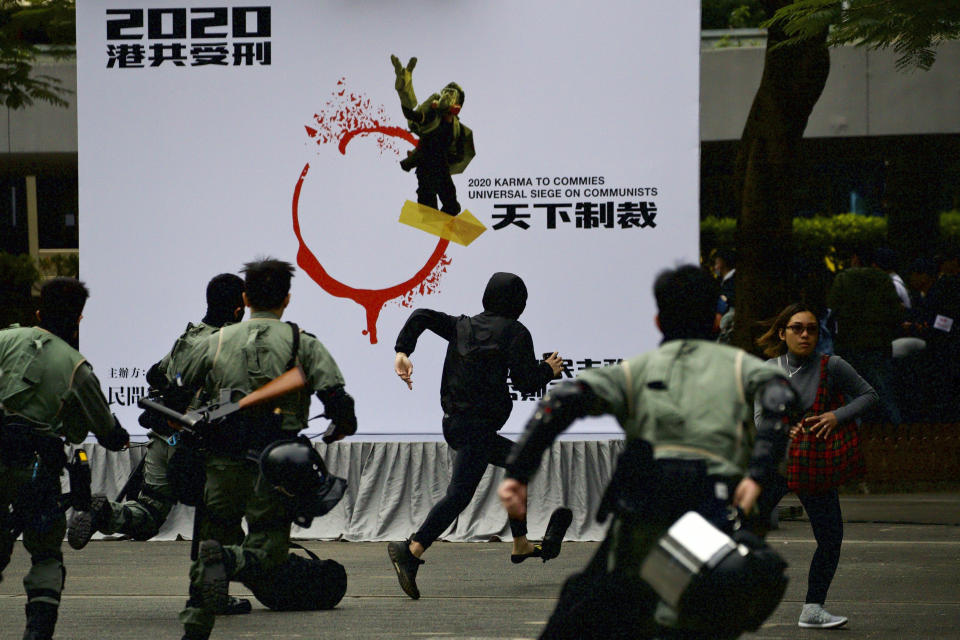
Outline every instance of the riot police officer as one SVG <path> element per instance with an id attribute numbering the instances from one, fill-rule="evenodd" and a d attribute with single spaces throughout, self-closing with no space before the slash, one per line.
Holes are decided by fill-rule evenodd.
<path id="1" fill-rule="evenodd" d="M 156 535 L 179 498 L 177 489 L 199 477 L 198 484 L 202 485 L 202 454 L 195 452 L 188 452 L 180 447 L 192 447 L 196 443 L 183 443 L 180 436 L 162 419 L 144 413 L 143 426 L 150 428 L 149 442 L 142 468 L 142 486 L 136 499 L 123 502 L 110 501 L 102 494 L 93 496 L 90 511 L 75 511 L 68 525 L 67 540 L 74 549 L 83 549 L 95 532 L 126 535 L 138 540 L 148 540 Z M 189 324 L 174 344 L 170 352 L 151 368 L 147 375 L 151 387 L 162 393 L 165 400 L 173 403 L 173 408 L 182 411 L 195 402 L 194 393 L 179 384 L 180 360 L 194 345 L 215 333 L 224 325 L 236 322 L 243 317 L 243 280 L 235 274 L 223 273 L 211 279 L 206 288 L 207 311 L 200 322 Z M 223 614 L 248 613 L 251 609 L 248 599 L 231 598 Z M 234 531 L 223 538 L 224 543 L 239 544 L 245 535 L 238 524 Z M 203 527 L 202 507 L 198 513 Z M 183 468 L 186 463 L 198 468 Z"/>
<path id="2" fill-rule="evenodd" d="M 238 413 L 242 419 L 207 437 L 207 478 L 203 496 L 209 520 L 208 539 L 200 543 L 199 556 L 191 568 L 190 598 L 180 616 L 187 639 L 208 638 L 214 624 L 214 613 L 226 604 L 228 581 L 255 581 L 288 559 L 290 524 L 296 515 L 289 511 L 289 502 L 267 482 L 258 482 L 259 470 L 249 453 L 257 453 L 275 441 L 294 437 L 307 423 L 311 392 L 317 394 L 334 426 L 330 441 L 356 433 L 356 420 L 353 399 L 345 392 L 342 373 L 319 339 L 280 319 L 290 300 L 289 288 L 294 268 L 288 263 L 270 258 L 245 264 L 244 303 L 252 309 L 249 320 L 225 327 L 194 347 L 183 358 L 182 382 L 189 387 L 203 386 L 209 397 L 218 398 L 223 390 L 234 390 L 235 399 L 257 389 L 294 367 L 303 373 L 304 388 L 284 395 L 266 405 Z M 220 542 L 245 516 L 249 530 L 241 545 L 224 545 Z"/>
<path id="3" fill-rule="evenodd" d="M 607 536 L 588 568 L 566 581 L 558 605 L 540 638 L 735 638 L 747 611 L 723 611 L 729 604 L 718 599 L 709 611 L 675 611 L 661 603 L 662 596 L 644 577 L 645 559 L 662 535 L 687 512 L 693 511 L 722 532 L 732 533 L 731 505 L 751 513 L 763 487 L 771 481 L 785 449 L 787 434 L 782 419 L 796 398 L 781 371 L 740 350 L 713 342 L 717 285 L 696 266 L 685 266 L 661 273 L 653 286 L 658 308 L 657 325 L 664 337 L 660 348 L 613 366 L 588 371 L 558 386 L 543 398 L 510 456 L 499 494 L 512 518 L 523 515 L 527 483 L 538 467 L 543 450 L 574 420 L 587 415 L 613 414 L 626 432 L 627 443 L 600 509 L 615 514 Z M 761 603 L 759 622 L 777 605 L 786 583 L 779 558 L 773 558 L 770 579 L 770 601 Z M 724 613 L 725 627 L 704 628 L 691 622 L 715 611 Z M 755 438 L 749 431 L 755 397 L 765 409 Z M 770 569 L 770 563 L 758 561 L 752 565 Z M 752 606 L 747 597 L 740 600 L 745 608 Z"/>
<path id="4" fill-rule="evenodd" d="M 9 563 L 14 542 L 22 530 L 24 546 L 31 555 L 31 567 L 24 580 L 27 595 L 25 640 L 49 639 L 53 634 L 66 573 L 63 565 L 60 547 L 66 528 L 66 520 L 60 503 L 60 474 L 65 462 L 64 442 L 81 443 L 90 431 L 108 449 L 118 451 L 128 445 L 128 435 L 110 411 L 92 367 L 77 350 L 78 327 L 89 292 L 83 283 L 71 278 L 55 278 L 42 286 L 36 327 L 13 326 L 0 332 L 0 407 L 2 411 L 0 430 L 0 572 Z"/>

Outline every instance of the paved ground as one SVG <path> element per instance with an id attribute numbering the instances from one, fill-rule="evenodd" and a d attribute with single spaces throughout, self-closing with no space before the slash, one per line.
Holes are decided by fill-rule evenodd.
<path id="1" fill-rule="evenodd" d="M 437 543 L 427 555 L 418 580 L 424 597 L 413 602 L 401 593 L 382 543 L 309 542 L 305 545 L 323 557 L 332 557 L 346 566 L 350 580 L 347 595 L 335 611 L 309 613 L 274 613 L 257 604 L 251 615 L 219 619 L 213 638 L 346 638 L 450 639 L 535 638 L 551 611 L 563 578 L 587 563 L 596 543 L 565 543 L 561 557 L 548 563 L 510 564 L 508 543 L 465 544 Z M 847 525 L 842 559 L 827 607 L 852 619 L 845 629 L 835 632 L 801 630 L 795 625 L 805 590 L 807 565 L 814 546 L 807 521 L 787 521 L 769 540 L 789 561 L 791 582 L 782 604 L 758 633 L 744 636 L 753 639 L 806 639 L 834 635 L 846 639 L 960 639 L 960 493 L 896 496 L 852 496 L 842 498 Z M 175 617 L 185 598 L 188 542 L 95 541 L 79 553 L 63 545 L 69 574 L 56 638 L 83 640 L 180 638 L 181 630 Z M 0 640 L 21 638 L 24 598 L 20 581 L 29 561 L 19 544 L 0 588 Z"/>

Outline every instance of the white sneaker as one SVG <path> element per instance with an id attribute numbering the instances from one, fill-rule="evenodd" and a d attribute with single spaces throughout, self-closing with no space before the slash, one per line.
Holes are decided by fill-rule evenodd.
<path id="1" fill-rule="evenodd" d="M 822 605 L 818 604 L 804 604 L 798 622 L 798 626 L 804 628 L 817 628 L 822 629 L 837 628 L 847 623 L 848 618 L 841 616 L 834 616 L 824 609 Z"/>

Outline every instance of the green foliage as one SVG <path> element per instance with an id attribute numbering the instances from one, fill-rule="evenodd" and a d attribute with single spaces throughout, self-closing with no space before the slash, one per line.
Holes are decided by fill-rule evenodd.
<path id="1" fill-rule="evenodd" d="M 32 105 L 36 100 L 62 107 L 69 105 L 65 97 L 72 93 L 61 86 L 58 78 L 46 74 L 36 73 L 34 68 L 40 56 L 58 59 L 67 57 L 74 54 L 75 8 L 74 0 L 43 0 L 31 2 L 24 0 L 0 0 L 0 101 L 9 109 L 18 109 Z"/>
<path id="2" fill-rule="evenodd" d="M 702 256 L 706 259 L 713 251 L 719 248 L 735 248 L 736 218 L 720 218 L 711 216 L 700 220 L 700 244 Z"/>
<path id="3" fill-rule="evenodd" d="M 953 0 L 798 0 L 779 9 L 764 26 L 780 23 L 789 38 L 776 46 L 786 46 L 815 36 L 830 26 L 828 43 L 832 45 L 851 44 L 876 49 L 892 48 L 899 56 L 896 63 L 899 69 L 929 69 L 935 61 L 935 48 L 942 41 L 960 39 L 960 2 Z"/>
<path id="4" fill-rule="evenodd" d="M 16 322 L 25 325 L 34 324 L 33 313 L 37 307 L 32 297 L 32 288 L 39 281 L 41 276 L 34 262 L 28 254 L 14 255 L 0 252 L 0 329 Z"/>
<path id="5" fill-rule="evenodd" d="M 74 253 L 59 253 L 48 256 L 39 258 L 39 268 L 45 274 L 60 277 L 70 277 L 77 278 L 79 273 L 79 263 L 78 254 Z"/>
<path id="6" fill-rule="evenodd" d="M 701 29 L 754 28 L 759 26 L 767 16 L 759 0 L 701 0 Z"/>
<path id="7" fill-rule="evenodd" d="M 941 237 L 944 244 L 956 248 L 960 248 L 960 211 L 955 210 L 953 211 L 945 212 L 941 214 L 940 219 Z"/>
<path id="8" fill-rule="evenodd" d="M 761 23 L 764 15 L 763 10 L 755 6 L 745 5 L 741 5 L 731 11 L 729 19 L 729 26 L 734 29 L 747 28 L 755 28 Z"/>
<path id="9" fill-rule="evenodd" d="M 852 248 L 860 245 L 875 246 L 886 244 L 887 223 L 886 218 L 847 213 L 833 216 L 821 216 L 810 218 L 794 218 L 793 231 L 796 253 L 812 261 L 824 260 L 829 269 L 835 270 Z M 705 261 L 715 249 L 723 247 L 735 248 L 736 219 L 732 218 L 722 218 L 708 217 L 701 221 L 701 251 Z M 942 224 L 945 216 L 951 216 L 960 238 L 960 213 L 952 213 L 941 216 Z"/>
<path id="10" fill-rule="evenodd" d="M 14 255 L 0 252 L 0 297 L 28 294 L 31 288 L 40 278 L 40 273 L 30 255 L 26 254 Z"/>
<path id="11" fill-rule="evenodd" d="M 886 218 L 848 213 L 829 217 L 800 218 L 794 219 L 793 224 L 795 241 L 799 247 L 814 249 L 819 252 L 831 247 L 846 250 L 858 245 L 867 245 L 878 246 L 886 242 L 887 222 Z"/>

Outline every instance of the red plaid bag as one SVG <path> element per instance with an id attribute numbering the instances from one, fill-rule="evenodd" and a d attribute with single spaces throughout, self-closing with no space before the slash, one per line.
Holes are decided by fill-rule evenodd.
<path id="1" fill-rule="evenodd" d="M 864 476 L 865 468 L 856 423 L 850 421 L 840 425 L 825 439 L 818 439 L 811 433 L 802 431 L 791 441 L 788 456 L 787 475 L 789 490 L 805 493 L 820 493 L 840 486 L 850 480 Z M 827 385 L 827 371 L 828 355 L 822 355 L 820 363 L 820 377 L 816 396 L 810 415 L 817 415 L 834 410 L 844 404 L 843 395 L 839 392 L 831 394 Z"/>

